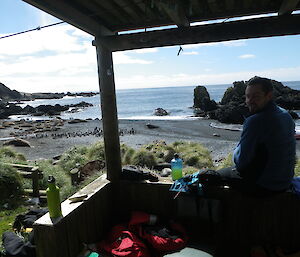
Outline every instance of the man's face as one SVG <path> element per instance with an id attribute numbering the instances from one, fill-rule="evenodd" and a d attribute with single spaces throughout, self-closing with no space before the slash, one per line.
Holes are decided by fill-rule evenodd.
<path id="1" fill-rule="evenodd" d="M 265 93 L 262 89 L 260 85 L 250 85 L 252 86 L 247 86 L 245 93 L 246 99 L 246 104 L 249 109 L 249 110 L 251 113 L 255 113 L 263 109 L 268 102 L 272 99 L 272 92 Z"/>

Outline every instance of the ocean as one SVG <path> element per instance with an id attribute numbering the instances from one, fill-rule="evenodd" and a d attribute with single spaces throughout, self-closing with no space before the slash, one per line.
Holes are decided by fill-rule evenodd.
<path id="1" fill-rule="evenodd" d="M 152 88 L 129 89 L 119 90 L 116 91 L 118 114 L 119 119 L 177 119 L 193 119 L 193 109 L 191 108 L 193 105 L 193 95 L 195 86 L 187 86 L 183 87 L 174 87 Z M 62 99 L 38 100 L 26 102 L 20 105 L 24 108 L 27 104 L 35 107 L 39 105 L 44 105 L 48 104 L 52 105 L 59 104 L 61 105 L 74 104 L 84 101 L 93 104 L 93 106 L 81 110 L 81 111 L 74 113 L 65 112 L 61 113 L 61 118 L 66 119 L 73 119 L 77 118 L 82 119 L 92 118 L 90 119 L 101 118 L 100 97 L 101 96 L 97 95 L 92 97 L 65 97 Z M 228 87 L 232 86 L 232 84 L 226 84 L 222 85 L 210 85 L 206 86 L 211 98 L 218 102 L 221 100 L 224 93 Z M 168 111 L 171 115 L 160 117 L 154 115 L 154 110 L 159 107 L 160 107 Z M 300 91 L 300 81 L 291 81 L 289 82 L 283 82 L 284 85 Z M 50 117 L 42 117 L 14 116 L 13 119 L 27 118 L 32 119 L 45 119 Z"/>

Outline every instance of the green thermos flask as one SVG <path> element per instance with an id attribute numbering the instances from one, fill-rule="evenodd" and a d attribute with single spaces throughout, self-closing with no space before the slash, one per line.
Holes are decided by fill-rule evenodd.
<path id="1" fill-rule="evenodd" d="M 58 186 L 56 186 L 55 179 L 53 176 L 49 176 L 48 179 L 48 187 L 46 191 L 48 208 L 49 212 L 50 218 L 57 218 L 62 216 L 61 208 L 60 195 L 60 191 Z"/>

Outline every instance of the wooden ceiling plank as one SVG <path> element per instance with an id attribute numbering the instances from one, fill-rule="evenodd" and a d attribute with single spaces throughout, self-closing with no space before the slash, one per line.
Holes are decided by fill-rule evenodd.
<path id="1" fill-rule="evenodd" d="M 300 0 L 283 0 L 279 10 L 278 13 L 278 15 L 283 15 L 290 14 L 295 10 L 297 6 L 300 1 Z"/>
<path id="2" fill-rule="evenodd" d="M 145 18 L 145 10 L 143 10 L 134 2 L 130 0 L 123 0 L 129 10 L 131 10 L 132 15 L 134 16 L 136 20 L 145 20 L 146 16 Z"/>
<path id="3" fill-rule="evenodd" d="M 111 0 L 106 3 L 109 3 L 111 5 L 112 9 L 116 10 L 120 16 L 121 16 L 123 20 L 128 21 L 126 22 L 130 21 L 134 22 L 134 18 L 126 11 L 126 8 L 123 8 L 117 3 L 113 0 Z"/>
<path id="4" fill-rule="evenodd" d="M 159 1 L 155 2 L 157 6 L 163 9 L 167 16 L 179 27 L 189 27 L 190 25 L 190 23 L 184 12 L 184 8 L 181 1 L 177 0 L 174 1 L 174 5 L 173 7 L 169 6 L 166 2 L 162 1 Z"/>
<path id="5" fill-rule="evenodd" d="M 98 34 L 113 34 L 110 28 L 104 25 L 99 23 L 94 17 L 83 14 L 81 11 L 60 0 L 44 0 L 41 4 L 41 1 L 35 0 L 22 0 L 36 7 L 39 9 L 44 11 L 80 29 L 88 33 L 93 35 Z"/>
<path id="6" fill-rule="evenodd" d="M 122 23 L 126 21 L 121 15 L 121 17 L 117 14 L 116 14 L 114 9 L 108 4 L 106 4 L 110 2 L 106 1 L 103 1 L 87 0 L 89 1 L 85 1 L 84 4 L 90 6 L 90 7 L 95 9 L 98 13 L 105 16 L 108 21 L 116 20 L 117 23 Z"/>
<path id="7" fill-rule="evenodd" d="M 203 10 L 203 8 L 200 4 L 198 0 L 191 0 L 191 3 L 193 8 L 193 12 L 197 14 L 196 15 L 200 14 Z"/>
<path id="8" fill-rule="evenodd" d="M 159 47 L 177 45 L 216 42 L 234 40 L 275 36 L 292 35 L 300 34 L 300 15 L 293 15 L 285 17 L 276 16 L 246 20 L 241 20 L 224 23 L 210 24 L 191 27 L 187 29 L 173 29 L 153 31 L 144 33 L 126 34 L 115 36 L 109 36 L 101 38 L 101 41 L 113 51 L 118 51 L 129 50 L 153 47 Z"/>

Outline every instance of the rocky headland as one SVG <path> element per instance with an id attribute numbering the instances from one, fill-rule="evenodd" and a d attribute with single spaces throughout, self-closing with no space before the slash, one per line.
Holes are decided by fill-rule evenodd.
<path id="1" fill-rule="evenodd" d="M 21 93 L 15 90 L 12 90 L 5 86 L 4 84 L 0 83 L 0 119 L 6 119 L 13 115 L 26 115 L 41 116 L 45 115 L 52 116 L 59 115 L 62 111 L 77 112 L 79 109 L 89 107 L 94 105 L 83 101 L 77 104 L 63 105 L 55 104 L 57 105 L 41 105 L 34 107 L 28 105 L 23 108 L 17 104 L 20 102 L 39 99 L 60 99 L 66 96 L 74 97 L 79 96 L 89 97 L 98 94 L 93 92 L 87 93 L 84 92 L 80 93 L 27 93 Z"/>
<path id="2" fill-rule="evenodd" d="M 97 92 L 85 92 L 73 93 L 69 92 L 65 93 L 25 93 L 10 89 L 2 83 L 0 83 L 0 101 L 28 101 L 40 99 L 60 99 L 66 96 L 75 97 L 91 97 L 100 93 Z"/>
<path id="3" fill-rule="evenodd" d="M 214 119 L 224 123 L 242 124 L 247 116 L 249 116 L 249 112 L 247 107 L 245 103 L 245 91 L 247 83 L 243 81 L 233 82 L 233 86 L 228 88 L 225 92 L 221 101 L 217 103 L 213 100 L 211 100 L 209 94 L 207 90 L 204 86 L 197 86 L 194 90 L 194 105 L 193 105 L 195 116 L 208 117 L 211 119 Z M 289 111 L 291 115 L 294 119 L 299 119 L 298 114 L 292 110 L 300 110 L 300 91 L 292 89 L 284 85 L 280 82 L 272 80 L 274 100 L 279 106 Z"/>

